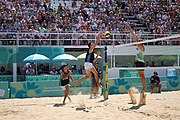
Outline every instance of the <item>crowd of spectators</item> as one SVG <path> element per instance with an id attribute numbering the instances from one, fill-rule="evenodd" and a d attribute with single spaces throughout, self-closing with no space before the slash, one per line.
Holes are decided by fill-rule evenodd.
<path id="1" fill-rule="evenodd" d="M 27 63 L 23 65 L 21 69 L 23 69 L 18 71 L 21 71 L 16 74 L 21 75 L 59 75 L 61 70 L 63 69 L 61 67 L 57 67 L 57 68 L 54 66 L 50 69 L 48 64 L 41 64 L 37 66 L 37 70 L 36 67 L 36 66 L 34 62 L 30 62 L 32 63 Z M 76 65 L 72 65 L 70 69 L 68 70 L 70 70 L 72 74 L 85 74 L 85 69 L 83 65 L 80 65 L 78 69 L 77 70 Z M 0 74 L 4 72 L 5 71 L 4 67 L 1 67 L 0 72 Z"/>
<path id="2" fill-rule="evenodd" d="M 76 67 L 76 65 L 72 65 L 70 69 L 68 69 L 72 72 L 70 73 L 74 75 L 75 74 L 85 74 L 85 69 L 81 64 L 78 70 Z M 51 75 L 56 75 L 60 74 L 61 69 L 62 71 L 61 67 L 58 69 L 57 70 L 55 66 L 53 66 L 51 71 L 48 73 Z"/>
<path id="3" fill-rule="evenodd" d="M 146 2 L 138 1 L 130 2 L 132 6 L 133 10 L 131 13 L 134 13 L 140 21 L 141 23 L 145 24 L 148 29 L 148 31 L 150 31 L 154 33 L 160 34 L 165 33 L 175 32 L 179 32 L 180 28 L 179 21 L 180 9 L 178 1 L 171 2 L 167 2 L 160 0 L 158 1 L 160 2 L 153 2 L 155 1 L 150 2 Z"/>
<path id="4" fill-rule="evenodd" d="M 82 0 L 80 7 L 76 7 L 76 1 L 72 1 L 72 6 L 68 6 L 65 4 L 58 3 L 60 4 L 57 8 L 52 5 L 50 0 L 44 0 L 44 2 L 41 0 L 0 0 L 0 32 L 7 32 L 14 31 L 19 33 L 22 32 L 29 32 L 29 34 L 23 34 L 18 37 L 24 39 L 57 39 L 57 37 L 60 39 L 64 38 L 66 39 L 74 37 L 70 35 L 63 35 L 61 36 L 45 34 L 39 34 L 42 33 L 70 33 L 82 33 L 103 31 L 107 30 L 113 32 L 120 33 L 127 32 L 127 31 L 122 23 L 125 22 L 129 22 L 128 15 L 132 16 L 145 26 L 150 33 L 158 33 L 179 32 L 180 28 L 179 19 L 178 17 L 179 13 L 179 7 L 178 2 L 163 2 L 160 0 L 147 0 L 147 3 L 143 0 L 135 1 L 137 0 Z M 1 38 L 13 38 L 18 36 L 11 34 L 9 34 L 4 36 L 0 35 Z M 86 38 L 90 36 L 86 35 L 80 36 L 79 34 L 78 39 Z M 21 41 L 21 44 L 30 44 L 31 41 Z M 39 44 L 40 45 L 39 41 L 36 41 L 35 45 Z M 132 23 L 133 24 L 136 28 L 136 23 Z M 38 34 L 30 34 L 32 32 Z"/>

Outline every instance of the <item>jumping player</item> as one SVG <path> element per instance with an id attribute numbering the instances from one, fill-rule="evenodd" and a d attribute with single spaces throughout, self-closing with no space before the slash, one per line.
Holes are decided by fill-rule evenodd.
<path id="1" fill-rule="evenodd" d="M 63 90 L 65 95 L 64 96 L 63 104 L 65 104 L 65 101 L 67 97 L 68 97 L 68 98 L 71 102 L 71 98 L 69 96 L 70 86 L 69 79 L 71 79 L 74 84 L 74 81 L 69 70 L 68 69 L 68 64 L 64 64 L 66 65 L 63 65 L 60 73 L 61 79 L 60 81 L 61 85 L 60 83 L 62 90 Z"/>
<path id="2" fill-rule="evenodd" d="M 143 44 L 138 44 L 136 45 L 137 47 L 136 49 L 137 53 L 135 59 L 135 66 L 138 67 L 145 67 L 144 56 L 145 48 Z M 142 83 L 143 89 L 142 87 L 141 94 L 142 96 L 145 100 L 146 95 L 144 93 L 146 89 L 146 81 L 144 73 L 144 69 L 138 69 L 138 73 L 140 77 Z M 127 24 L 126 25 L 128 29 L 132 35 L 132 37 L 134 40 L 134 42 L 138 42 L 138 38 L 135 34 L 134 30 Z M 141 102 L 141 98 L 140 100 L 140 104 L 144 104 Z"/>
<path id="3" fill-rule="evenodd" d="M 96 81 L 92 72 L 92 86 L 90 94 L 90 97 L 91 99 L 94 92 L 96 98 L 98 95 L 98 89 Z M 100 64 L 97 62 L 95 62 L 94 65 L 95 69 L 97 70 L 98 74 L 99 83 L 102 85 L 102 79 L 101 68 L 100 70 L 98 65 Z M 103 88 L 101 94 L 102 96 L 103 93 Z"/>
<path id="4" fill-rule="evenodd" d="M 92 87 L 90 93 L 90 99 L 94 98 L 93 97 L 94 94 L 95 99 L 98 95 L 98 89 L 96 81 L 94 76 L 92 72 L 91 75 L 92 73 L 91 77 L 92 75 Z"/>
<path id="5" fill-rule="evenodd" d="M 84 65 L 86 72 L 86 76 L 83 77 L 76 81 L 74 85 L 77 86 L 78 83 L 84 80 L 85 80 L 91 76 L 91 72 L 93 73 L 96 80 L 97 86 L 100 87 L 101 87 L 99 81 L 98 77 L 98 73 L 96 69 L 94 68 L 93 63 L 94 62 L 97 60 L 99 55 L 100 55 L 100 51 L 97 52 L 97 56 L 95 58 L 94 55 L 94 50 L 98 43 L 99 43 L 100 39 L 100 37 L 105 33 L 101 32 L 100 32 L 97 37 L 95 44 L 94 44 L 90 42 L 88 45 L 89 48 L 87 52 Z"/>

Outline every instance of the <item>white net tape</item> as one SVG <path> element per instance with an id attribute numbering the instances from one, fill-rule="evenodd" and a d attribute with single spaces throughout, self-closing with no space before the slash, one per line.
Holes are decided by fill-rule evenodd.
<path id="1" fill-rule="evenodd" d="M 160 41 L 174 39 L 179 38 L 179 42 L 180 40 L 180 34 L 176 34 L 178 35 L 173 35 L 168 37 L 164 37 L 155 39 L 142 41 L 138 42 L 136 42 L 125 44 L 114 46 L 117 47 L 121 47 L 130 46 L 138 44 L 142 44 L 147 43 Z"/>

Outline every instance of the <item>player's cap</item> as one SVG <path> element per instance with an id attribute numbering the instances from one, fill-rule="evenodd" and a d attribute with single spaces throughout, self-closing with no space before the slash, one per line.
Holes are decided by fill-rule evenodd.
<path id="1" fill-rule="evenodd" d="M 68 66 L 68 64 L 64 64 L 63 67 Z"/>
<path id="2" fill-rule="evenodd" d="M 66 66 L 68 66 L 68 64 L 66 63 L 62 63 L 60 69 L 62 69 Z"/>

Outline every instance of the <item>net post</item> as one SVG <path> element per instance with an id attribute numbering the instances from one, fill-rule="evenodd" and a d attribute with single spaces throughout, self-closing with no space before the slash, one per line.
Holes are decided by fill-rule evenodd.
<path id="1" fill-rule="evenodd" d="M 104 51 L 105 56 L 105 60 L 103 66 L 103 79 L 104 89 L 103 87 L 104 91 L 104 100 L 107 100 L 108 98 L 108 68 L 107 55 L 107 46 L 105 46 Z"/>

